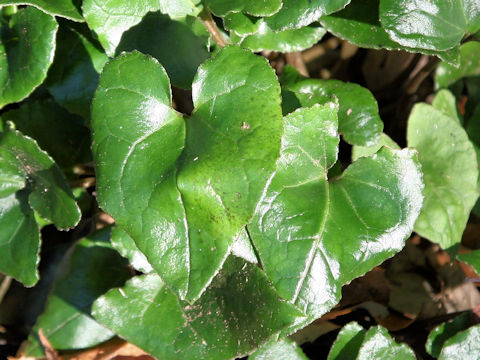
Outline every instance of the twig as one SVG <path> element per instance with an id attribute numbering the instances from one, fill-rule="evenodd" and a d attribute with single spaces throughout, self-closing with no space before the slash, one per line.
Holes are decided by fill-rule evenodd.
<path id="1" fill-rule="evenodd" d="M 12 277 L 8 276 L 4 276 L 6 277 L 2 280 L 0 287 L 0 304 L 1 304 L 4 298 L 10 287 L 10 285 L 12 281 Z"/>
<path id="2" fill-rule="evenodd" d="M 60 359 L 58 355 L 45 335 L 43 331 L 44 330 L 40 328 L 38 332 L 38 334 L 40 342 L 44 349 L 46 357 L 47 360 L 58 360 Z"/>
<path id="3" fill-rule="evenodd" d="M 304 76 L 309 77 L 309 74 L 306 66 L 301 53 L 299 52 L 293 52 L 289 53 L 286 53 L 285 56 L 287 64 L 291 65 L 292 66 L 299 71 L 300 74 Z"/>
<path id="4" fill-rule="evenodd" d="M 212 37 L 216 44 L 220 47 L 224 47 L 227 43 L 212 17 L 210 11 L 205 7 L 203 11 L 200 14 L 200 18 L 205 27 Z"/>
<path id="5" fill-rule="evenodd" d="M 415 76 L 408 80 L 405 86 L 405 90 L 406 94 L 411 95 L 415 94 L 422 83 L 435 68 L 439 61 L 438 57 L 430 57 L 423 67 L 421 68 Z"/>

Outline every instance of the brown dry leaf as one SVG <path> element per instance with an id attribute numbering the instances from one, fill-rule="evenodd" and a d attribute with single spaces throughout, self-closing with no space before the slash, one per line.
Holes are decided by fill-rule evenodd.
<path id="1" fill-rule="evenodd" d="M 342 288 L 342 298 L 338 307 L 345 307 L 369 301 L 373 301 L 386 304 L 388 303 L 390 292 L 390 287 L 383 268 L 376 267 L 363 276 L 354 280 L 349 284 Z"/>
<path id="2" fill-rule="evenodd" d="M 142 360 L 154 360 L 154 358 L 144 351 L 136 346 L 119 339 L 113 339 L 97 347 L 90 349 L 73 353 L 65 354 L 62 355 L 62 360 L 125 360 L 129 359 Z"/>
<path id="3" fill-rule="evenodd" d="M 304 328 L 291 335 L 290 338 L 294 341 L 299 345 L 309 342 L 313 342 L 319 337 L 327 333 L 340 328 L 341 326 L 335 324 L 329 321 L 321 319 L 317 319 L 316 321 Z"/>
<path id="4" fill-rule="evenodd" d="M 480 224 L 468 223 L 462 237 L 462 245 L 463 245 L 468 248 L 475 250 L 476 249 L 480 249 Z"/>

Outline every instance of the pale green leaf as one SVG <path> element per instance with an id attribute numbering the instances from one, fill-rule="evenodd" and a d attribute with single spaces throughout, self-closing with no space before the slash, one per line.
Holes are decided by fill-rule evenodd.
<path id="1" fill-rule="evenodd" d="M 353 146 L 352 151 L 352 161 L 356 161 L 359 157 L 367 157 L 371 156 L 376 153 L 384 146 L 386 146 L 392 149 L 401 149 L 396 142 L 392 140 L 389 136 L 382 132 L 379 142 L 375 145 L 371 146 Z"/>
<path id="2" fill-rule="evenodd" d="M 480 343 L 478 340 L 480 337 L 480 325 L 476 325 L 466 330 L 460 332 L 448 339 L 445 343 L 438 359 L 441 360 L 477 360 L 480 353 Z"/>
<path id="3" fill-rule="evenodd" d="M 124 257 L 128 259 L 130 263 L 135 269 L 144 273 L 149 273 L 153 271 L 153 269 L 143 253 L 139 250 L 134 241 L 127 233 L 120 228 L 121 227 L 116 226 L 112 232 L 111 241 L 114 248 Z"/>
<path id="4" fill-rule="evenodd" d="M 463 77 L 480 75 L 480 42 L 470 41 L 460 46 L 460 66 L 454 66 L 444 63 L 440 64 L 437 69 L 435 75 L 435 82 L 437 87 L 448 87 Z"/>
<path id="5" fill-rule="evenodd" d="M 7 5 L 31 5 L 39 9 L 52 16 L 57 16 L 66 18 L 73 21 L 82 22 L 84 21 L 83 16 L 77 8 L 74 0 L 0 0 L 0 6 Z"/>

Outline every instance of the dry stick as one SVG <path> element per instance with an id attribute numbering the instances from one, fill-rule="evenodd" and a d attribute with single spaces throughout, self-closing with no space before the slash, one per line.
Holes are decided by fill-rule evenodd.
<path id="1" fill-rule="evenodd" d="M 8 276 L 4 276 L 6 277 L 2 280 L 2 282 L 0 286 L 0 304 L 1 304 L 4 298 L 4 297 L 8 291 L 11 283 L 12 281 L 12 277 Z"/>
<path id="2" fill-rule="evenodd" d="M 290 53 L 286 53 L 285 56 L 287 64 L 291 65 L 292 66 L 299 71 L 300 74 L 304 76 L 309 77 L 309 74 L 301 53 L 302 52 L 292 52 Z"/>
<path id="3" fill-rule="evenodd" d="M 405 90 L 406 94 L 411 95 L 415 94 L 422 83 L 435 68 L 439 61 L 438 57 L 430 57 L 428 61 L 418 72 L 418 73 L 405 84 Z"/>
<path id="4" fill-rule="evenodd" d="M 46 357 L 46 360 L 58 360 L 60 359 L 58 355 L 45 335 L 43 331 L 44 330 L 40 328 L 38 332 L 38 334 L 40 342 L 44 349 Z"/>
<path id="5" fill-rule="evenodd" d="M 200 14 L 200 18 L 205 27 L 212 37 L 216 44 L 220 47 L 224 47 L 227 43 L 212 17 L 210 11 L 206 7 Z"/>

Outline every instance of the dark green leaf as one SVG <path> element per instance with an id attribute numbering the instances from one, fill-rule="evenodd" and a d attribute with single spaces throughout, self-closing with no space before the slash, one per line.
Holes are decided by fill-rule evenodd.
<path id="1" fill-rule="evenodd" d="M 294 93 L 298 101 L 301 106 L 310 106 L 314 104 L 322 104 L 336 97 L 340 104 L 338 115 L 338 125 L 339 131 L 347 142 L 356 145 L 370 146 L 376 144 L 380 140 L 380 136 L 383 130 L 383 124 L 378 113 L 378 106 L 376 100 L 369 90 L 357 84 L 351 83 L 347 83 L 337 80 L 327 80 L 298 78 L 293 80 L 285 79 L 282 83 L 283 88 Z M 284 112 L 289 112 L 295 109 L 289 109 L 284 107 Z"/>
<path id="2" fill-rule="evenodd" d="M 480 25 L 480 11 L 477 0 L 453 0 L 449 1 L 441 0 L 380 0 L 379 14 L 382 25 L 393 40 L 406 47 L 428 49 L 438 51 L 447 50 L 459 45 L 466 32 Z"/>
<path id="3" fill-rule="evenodd" d="M 207 37 L 200 37 L 195 34 L 187 23 L 171 20 L 168 16 L 157 13 L 148 13 L 139 24 L 124 33 L 121 41 L 117 48 L 117 55 L 124 51 L 129 51 L 136 50 L 153 56 L 164 66 L 171 80 L 173 85 L 187 89 L 191 88 L 193 79 L 199 65 L 210 56 L 206 45 Z"/>
<path id="4" fill-rule="evenodd" d="M 71 114 L 51 100 L 46 101 L 28 102 L 24 104 L 17 109 L 2 114 L 2 119 L 13 122 L 16 128 L 26 135 L 35 139 L 43 150 L 48 152 L 61 167 L 71 167 L 79 163 L 90 161 L 91 157 L 90 148 L 90 133 L 88 128 L 83 125 L 82 119 L 78 116 Z"/>
<path id="5" fill-rule="evenodd" d="M 74 0 L 10 0 L 0 0 L 0 6 L 7 5 L 31 5 L 39 9 L 52 16 L 57 16 L 66 18 L 74 21 L 83 22 L 84 20 L 82 15 L 77 8 Z"/>
<path id="6" fill-rule="evenodd" d="M 28 204 L 27 194 L 24 190 L 0 199 L 0 252 L 3 256 L 0 257 L 0 272 L 10 276 L 21 282 L 26 286 L 33 286 L 39 279 L 37 268 L 39 261 L 40 236 L 38 226 L 35 220 L 33 212 Z"/>
<path id="7" fill-rule="evenodd" d="M 263 19 L 249 16 L 241 12 L 236 13 L 229 13 L 223 18 L 225 28 L 229 30 L 239 37 L 256 33 L 259 29 L 260 24 L 264 24 Z"/>
<path id="8" fill-rule="evenodd" d="M 25 177 L 15 164 L 10 162 L 6 159 L 4 157 L 0 157 L 0 198 L 7 197 L 22 189 L 26 186 L 26 181 Z"/>
<path id="9" fill-rule="evenodd" d="M 475 151 L 465 131 L 457 121 L 443 114 L 432 106 L 425 104 L 416 104 L 410 115 L 407 135 L 408 145 L 417 149 L 424 176 L 425 188 L 424 192 L 425 196 L 424 204 L 420 215 L 415 225 L 415 231 L 420 235 L 439 244 L 443 249 L 447 249 L 454 245 L 459 243 L 471 210 L 478 196 L 477 184 L 478 174 L 478 168 Z"/>
<path id="10" fill-rule="evenodd" d="M 240 259 L 231 256 L 203 296 L 193 305 L 179 300 L 155 274 L 133 278 L 121 289 L 111 291 L 94 303 L 93 313 L 95 318 L 123 338 L 140 347 L 159 359 L 203 359 L 220 360 L 240 357 L 252 351 L 271 336 L 290 324 L 298 313 L 292 306 L 282 301 L 268 283 L 264 274 L 257 266 L 245 263 Z"/>
<path id="11" fill-rule="evenodd" d="M 446 341 L 439 356 L 438 360 L 477 360 L 480 353 L 480 343 L 478 340 L 480 337 L 480 325 L 477 325 L 458 333 Z"/>
<path id="12" fill-rule="evenodd" d="M 270 28 L 274 30 L 281 30 L 299 28 L 310 24 L 319 19 L 322 15 L 326 15 L 342 9 L 351 1 L 349 0 L 283 0 L 283 6 L 277 14 L 265 19 Z"/>
<path id="13" fill-rule="evenodd" d="M 366 330 L 361 326 L 355 322 L 353 322 L 346 325 L 342 328 L 338 334 L 336 339 L 331 348 L 328 355 L 328 360 L 354 360 L 356 359 L 361 346 L 365 336 Z"/>
<path id="14" fill-rule="evenodd" d="M 465 330 L 469 325 L 471 314 L 471 312 L 466 312 L 451 320 L 452 321 L 442 323 L 431 331 L 426 342 L 425 347 L 428 353 L 437 359 L 445 342 L 450 338 L 455 335 L 460 331 Z"/>
<path id="15" fill-rule="evenodd" d="M 456 255 L 459 260 L 464 262 L 474 267 L 476 272 L 480 275 L 480 250 L 474 250 L 473 252 Z"/>
<path id="16" fill-rule="evenodd" d="M 282 143 L 281 156 L 277 163 L 277 170 L 258 206 L 254 217 L 248 228 L 264 269 L 282 297 L 294 303 L 306 313 L 308 318 L 302 322 L 303 325 L 322 315 L 339 300 L 341 286 L 364 273 L 397 252 L 403 247 L 405 238 L 410 234 L 421 207 L 423 185 L 414 152 L 407 149 L 399 151 L 384 148 L 372 157 L 360 159 L 349 167 L 340 177 L 327 181 L 327 171 L 336 161 L 339 140 L 336 131 L 336 108 L 330 104 L 299 109 L 285 117 L 285 133 Z"/>
<path id="17" fill-rule="evenodd" d="M 54 61 L 49 71 L 46 83 L 48 90 L 59 104 L 63 106 L 71 112 L 80 115 L 86 120 L 90 119 L 90 108 L 93 95 L 98 84 L 99 73 L 108 59 L 104 52 L 96 46 L 95 42 L 82 34 L 65 26 L 61 26 L 57 38 L 57 47 Z"/>
<path id="18" fill-rule="evenodd" d="M 193 86 L 194 115 L 186 122 L 187 139 L 185 139 L 185 122 L 170 107 L 170 92 L 168 79 L 162 67 L 152 59 L 136 53 L 122 55 L 106 66 L 93 104 L 94 154 L 97 163 L 99 202 L 132 237 L 154 268 L 181 297 L 192 301 L 198 298 L 225 260 L 234 239 L 251 217 L 268 178 L 273 171 L 279 148 L 282 126 L 280 107 L 280 90 L 274 73 L 265 60 L 237 47 L 226 47 L 214 58 L 201 66 Z"/>
<path id="19" fill-rule="evenodd" d="M 89 27 L 96 33 L 101 44 L 109 56 L 114 56 L 116 47 L 120 42 L 123 32 L 135 25 L 139 23 L 146 14 L 151 11 L 158 11 L 162 6 L 158 0 L 139 0 L 135 1 L 113 0 L 83 0 L 82 8 L 85 19 Z"/>
<path id="20" fill-rule="evenodd" d="M 441 59 L 450 63 L 457 64 L 458 60 L 458 47 L 447 51 L 429 50 L 403 46 L 392 40 L 380 24 L 379 17 L 379 6 L 380 0 L 352 0 L 352 2 L 343 10 L 328 16 L 323 16 L 320 20 L 321 24 L 329 31 L 335 35 L 352 43 L 360 47 L 372 48 L 377 49 L 383 48 L 393 50 L 398 50 L 402 49 L 412 52 L 420 52 L 429 55 L 436 55 Z"/>
<path id="21" fill-rule="evenodd" d="M 234 35 L 231 36 L 232 40 L 241 44 L 241 46 L 256 52 L 266 50 L 285 52 L 289 52 L 300 51 L 309 48 L 321 39 L 326 32 L 323 28 L 317 25 L 315 26 L 307 26 L 297 29 L 288 29 L 280 31 L 272 31 L 264 20 L 258 22 L 258 30 L 254 34 L 245 36 L 244 39 Z"/>
<path id="22" fill-rule="evenodd" d="M 278 12 L 282 6 L 282 0 L 271 0 L 267 1 L 249 0 L 205 0 L 206 4 L 213 13 L 218 16 L 224 16 L 231 12 L 237 13 L 242 12 L 254 16 L 267 16 L 272 15 Z"/>
<path id="23" fill-rule="evenodd" d="M 89 238 L 85 238 L 78 243 L 69 261 L 69 269 L 66 274 L 56 281 L 54 292 L 49 296 L 45 311 L 38 319 L 32 332 L 29 337 L 29 344 L 25 350 L 26 355 L 39 357 L 43 355 L 43 351 L 37 336 L 38 329 L 42 329 L 45 335 L 54 348 L 58 350 L 80 349 L 96 345 L 114 336 L 112 332 L 96 322 L 90 315 L 90 310 L 93 302 L 111 288 L 121 286 L 130 276 L 126 261 L 109 244 L 110 229 L 103 229 Z"/>
<path id="24" fill-rule="evenodd" d="M 55 38 L 58 26 L 54 18 L 33 7 L 27 7 L 20 10 L 11 17 L 8 24 L 2 25 L 0 47 L 0 85 L 1 89 L 0 96 L 0 108 L 8 104 L 20 101 L 29 95 L 46 78 L 48 69 L 53 61 L 55 48 Z"/>
<path id="25" fill-rule="evenodd" d="M 463 77 L 480 75 L 480 56 L 478 55 L 480 52 L 480 42 L 470 41 L 460 46 L 460 66 L 454 66 L 444 63 L 440 64 L 437 69 L 435 75 L 436 87 L 448 87 Z"/>
<path id="26" fill-rule="evenodd" d="M 376 326 L 369 329 L 366 333 L 361 347 L 358 354 L 357 360 L 369 360 L 373 359 L 378 360 L 388 360 L 392 359 L 399 360 L 415 360 L 416 358 L 414 352 L 405 344 L 398 344 L 393 340 L 386 329 L 380 326 Z"/>
<path id="27" fill-rule="evenodd" d="M 296 343 L 291 340 L 287 338 L 281 338 L 279 341 L 273 340 L 268 342 L 262 346 L 251 355 L 249 356 L 248 360 L 308 360 L 308 359 L 301 349 Z"/>
<path id="28" fill-rule="evenodd" d="M 352 151 L 352 161 L 356 161 L 359 157 L 367 157 L 371 156 L 376 153 L 384 146 L 386 146 L 390 148 L 399 150 L 400 148 L 389 136 L 382 132 L 379 142 L 375 145 L 367 147 L 363 146 L 353 146 Z"/>
<path id="29" fill-rule="evenodd" d="M 128 259 L 130 263 L 135 269 L 144 273 L 149 273 L 153 271 L 152 267 L 148 261 L 143 253 L 139 250 L 134 241 L 127 233 L 117 226 L 112 232 L 111 240 L 112 244 L 122 256 Z"/>

